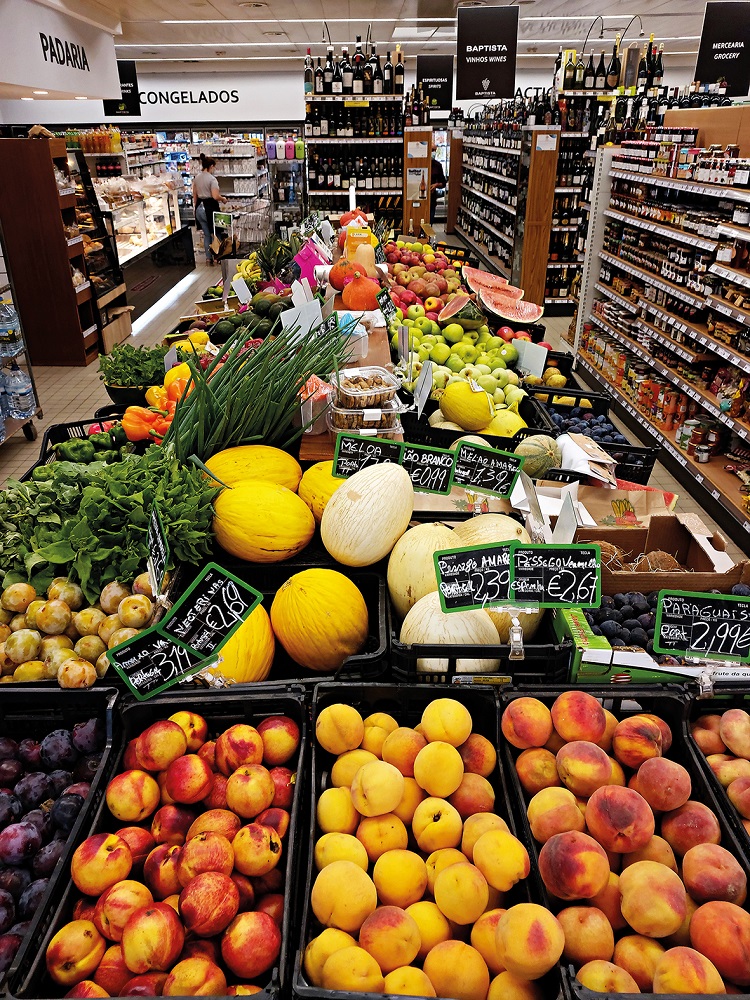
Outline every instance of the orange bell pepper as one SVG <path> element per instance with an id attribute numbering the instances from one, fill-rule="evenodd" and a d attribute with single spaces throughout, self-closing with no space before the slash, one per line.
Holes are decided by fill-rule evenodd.
<path id="1" fill-rule="evenodd" d="M 166 405 L 171 406 L 171 412 L 167 409 L 163 410 L 136 406 L 131 406 L 127 408 L 122 419 L 122 425 L 128 440 L 132 442 L 150 440 L 159 443 L 165 434 L 173 418 L 175 404 L 170 402 Z"/>
<path id="2" fill-rule="evenodd" d="M 171 401 L 176 404 L 181 398 L 190 380 L 185 378 L 181 378 L 173 380 L 166 390 L 167 401 Z M 165 409 L 166 405 L 160 405 L 159 409 Z"/>

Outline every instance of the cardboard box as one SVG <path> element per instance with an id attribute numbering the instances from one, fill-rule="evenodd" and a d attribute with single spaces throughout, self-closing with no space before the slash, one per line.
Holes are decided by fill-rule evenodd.
<path id="1" fill-rule="evenodd" d="M 602 594 L 612 594 L 632 591 L 647 594 L 655 590 L 674 589 L 692 592 L 706 592 L 714 588 L 727 594 L 733 585 L 742 582 L 750 582 L 750 562 L 746 561 L 736 564 L 726 552 L 726 542 L 719 533 L 712 534 L 698 516 L 693 514 L 663 514 L 651 516 L 648 527 L 579 527 L 576 532 L 576 542 L 607 541 L 621 549 L 629 561 L 635 561 L 642 554 L 660 549 L 674 556 L 687 571 L 643 572 L 613 571 L 602 565 Z"/>
<path id="2" fill-rule="evenodd" d="M 227 297 L 226 304 L 221 298 L 215 299 L 200 300 L 196 302 L 196 311 L 199 317 L 206 314 L 212 314 L 223 310 L 227 310 L 231 313 L 235 312 L 239 309 L 240 303 L 236 295 L 232 294 Z"/>
<path id="3" fill-rule="evenodd" d="M 114 346 L 123 342 L 131 336 L 132 330 L 131 313 L 132 307 L 115 307 L 109 310 L 110 322 L 102 328 L 102 341 L 105 355 L 110 353 Z"/>

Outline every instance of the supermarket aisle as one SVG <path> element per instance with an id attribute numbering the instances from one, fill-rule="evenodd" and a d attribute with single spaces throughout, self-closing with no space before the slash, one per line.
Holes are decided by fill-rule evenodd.
<path id="1" fill-rule="evenodd" d="M 44 429 L 53 424 L 71 422 L 91 416 L 96 409 L 111 402 L 99 377 L 98 364 L 94 363 L 85 368 L 35 367 L 34 374 L 44 414 L 42 421 L 36 421 L 40 436 L 32 443 L 20 433 L 0 446 L 0 485 L 8 479 L 20 476 L 36 461 L 41 446 Z M 158 343 L 176 324 L 180 316 L 194 313 L 194 304 L 208 275 L 215 275 L 217 269 L 208 267 L 203 263 L 198 263 L 195 271 L 180 281 L 173 291 L 162 299 L 136 322 L 134 335 L 130 342 L 135 346 L 142 344 L 148 346 Z"/>

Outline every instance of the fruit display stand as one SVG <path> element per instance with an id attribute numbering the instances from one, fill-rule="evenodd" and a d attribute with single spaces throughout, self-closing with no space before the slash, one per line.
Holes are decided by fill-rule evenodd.
<path id="1" fill-rule="evenodd" d="M 319 823 L 321 796 L 329 794 L 339 782 L 331 777 L 336 755 L 325 750 L 318 739 L 313 738 L 311 756 L 309 830 L 300 937 L 294 970 L 293 987 L 295 996 L 307 998 L 336 996 L 342 999 L 360 995 L 355 985 L 351 992 L 346 988 L 313 983 L 309 972 L 316 958 L 306 951 L 312 939 L 324 929 L 316 919 L 311 896 L 317 873 L 316 857 L 323 829 Z M 397 732 L 407 734 L 421 721 L 425 709 L 434 701 L 434 690 L 424 686 L 379 684 L 341 687 L 321 683 L 315 690 L 312 712 L 313 723 L 317 728 L 322 712 L 342 702 L 376 725 L 378 713 L 385 713 L 402 728 Z M 484 744 L 494 748 L 502 743 L 496 696 L 493 691 L 481 690 L 451 689 L 451 697 L 471 713 L 472 732 Z M 506 823 L 511 833 L 517 834 L 519 823 L 518 807 L 511 796 L 500 764 L 482 769 L 488 772 L 494 803 L 488 807 Z M 503 898 L 506 906 L 540 899 L 533 877 L 529 877 L 513 886 Z M 383 828 L 381 845 L 377 829 L 372 830 L 372 848 L 368 847 L 367 836 L 362 832 L 368 855 L 374 849 L 370 862 L 385 850 L 393 837 L 393 828 Z M 555 997 L 560 993 L 560 976 L 554 970 L 537 981 L 544 996 Z M 450 996 L 450 980 L 455 981 L 460 969 L 452 965 L 442 970 L 446 989 L 437 991 L 439 996 Z M 397 883 L 393 888 L 395 894 L 412 892 L 410 879 L 396 875 Z M 334 907 L 352 886 L 343 882 L 336 899 L 320 900 L 323 907 Z M 461 822 L 458 812 L 453 808 L 449 822 Z M 409 850 L 415 853 L 421 849 L 410 841 Z M 420 853 L 426 858 L 432 851 L 426 847 Z M 349 792 L 344 781 L 338 792 Z M 412 828 L 411 817 L 405 820 L 406 828 Z M 438 930 L 437 942 L 445 940 Z M 420 747 L 424 745 L 424 737 L 418 737 Z M 329 922 L 329 926 L 344 926 L 340 923 Z M 405 826 L 400 818 L 394 826 Z M 348 928 L 356 938 L 357 929 Z M 482 787 L 486 788 L 488 781 L 482 780 Z M 418 901 L 422 894 L 414 893 Z M 417 792 L 416 782 L 410 779 Z"/>
<path id="2" fill-rule="evenodd" d="M 641 991 L 651 993 L 655 969 L 666 949 L 674 949 L 664 967 L 664 982 L 654 992 L 700 989 L 701 975 L 717 975 L 715 968 L 698 967 L 692 980 L 679 961 L 693 961 L 694 952 L 681 951 L 686 945 L 707 955 L 729 983 L 728 966 L 750 977 L 746 954 L 740 954 L 750 921 L 741 891 L 725 890 L 702 881 L 721 863 L 727 880 L 747 870 L 748 856 L 711 785 L 684 726 L 691 698 L 679 685 L 629 686 L 620 694 L 611 688 L 516 690 L 499 693 L 503 735 L 501 753 L 504 777 L 545 906 L 564 918 L 566 953 L 559 962 L 566 997 L 591 1000 L 604 993 L 632 995 L 635 975 Z M 557 761 L 564 787 L 552 788 L 543 773 L 547 764 L 554 769 L 555 756 L 544 748 L 534 727 L 552 725 L 547 712 L 563 694 L 568 703 L 554 718 L 564 733 L 556 737 Z M 708 903 L 708 907 L 728 907 L 742 923 L 714 923 L 707 912 L 700 917 L 701 932 L 688 935 L 683 928 L 686 913 L 694 916 L 693 906 L 720 898 L 734 902 Z M 594 725 L 588 697 L 607 713 L 595 747 L 588 741 Z M 618 873 L 607 874 L 623 850 L 629 864 Z M 675 856 L 683 862 L 680 869 L 693 899 L 686 902 Z M 576 795 L 586 798 L 586 823 L 573 812 L 582 807 Z M 637 795 L 627 783 L 630 773 L 638 772 Z M 650 939 L 664 938 L 647 958 Z M 601 782 L 593 776 L 609 768 L 612 775 Z M 585 964 L 588 988 L 576 978 Z M 609 859 L 599 841 L 615 847 Z M 610 952 L 613 926 L 617 941 L 613 958 Z M 649 839 L 654 817 L 657 836 Z M 639 769 L 648 760 L 648 776 Z"/>
<path id="3" fill-rule="evenodd" d="M 36 686 L 16 688 L 6 685 L 0 704 L 0 738 L 3 755 L 3 813 L 1 889 L 3 933 L 0 937 L 0 978 L 4 994 L 8 988 L 4 978 L 19 950 L 21 939 L 33 950 L 33 941 L 54 908 L 59 876 L 68 867 L 75 845 L 85 836 L 112 772 L 121 738 L 120 716 L 116 705 L 119 694 L 110 686 L 88 691 L 69 691 L 61 698 L 59 690 Z M 66 759 L 41 758 L 40 743 L 48 736 L 86 723 L 96 719 L 96 726 L 81 733 L 90 742 L 77 742 L 81 750 L 66 741 L 62 748 Z M 47 800 L 65 798 L 69 786 L 65 805 L 72 806 L 64 817 Z M 45 817 L 36 841 L 30 841 L 25 828 Z M 27 837 L 20 855 L 12 832 Z M 82 754 L 85 749 L 94 748 L 99 762 Z M 27 930 L 10 930 L 17 923 L 26 926 Z M 71 758 L 80 758 L 81 774 L 75 775 L 78 761 Z M 61 836 L 52 841 L 53 830 Z M 54 771 L 55 782 L 46 776 Z M 85 766 L 90 759 L 95 770 Z M 38 787 L 36 792 L 30 781 L 35 780 Z M 83 780 L 91 784 L 87 792 Z M 15 790 L 20 781 L 25 787 Z"/>
<path id="4" fill-rule="evenodd" d="M 200 707 L 211 735 L 217 736 L 234 725 L 257 727 L 263 719 L 282 714 L 293 721 L 298 731 L 298 747 L 290 763 L 296 772 L 292 801 L 287 814 L 288 826 L 281 840 L 282 857 L 277 869 L 282 877 L 275 879 L 276 892 L 283 895 L 283 915 L 280 919 L 280 945 L 276 959 L 257 976 L 263 995 L 271 998 L 289 994 L 285 978 L 290 962 L 289 949 L 295 947 L 293 938 L 295 890 L 300 848 L 299 825 L 302 820 L 308 757 L 307 712 L 303 697 L 283 687 L 267 687 L 239 692 L 215 691 Z M 66 864 L 53 884 L 45 906 L 41 908 L 33 929 L 13 964 L 7 986 L 9 996 L 31 1000 L 59 995 L 66 987 L 54 982 L 47 970 L 45 958 L 50 942 L 67 923 L 75 918 L 73 910 L 82 894 L 69 878 L 72 851 L 66 856 Z M 195 708 L 195 693 L 188 691 L 157 697 L 145 703 L 124 703 L 121 708 L 123 732 L 113 756 L 110 774 L 119 775 L 128 767 L 128 743 L 147 728 L 179 712 L 192 713 Z M 77 849 L 89 838 L 102 833 L 112 833 L 129 824 L 115 818 L 108 807 L 102 783 L 87 815 L 87 823 L 78 825 L 71 846 Z M 165 831 L 165 839 L 161 841 L 164 858 L 154 862 L 153 886 L 155 899 L 163 900 L 173 892 L 180 892 L 174 857 L 170 868 L 169 859 L 177 849 Z M 150 835 L 139 849 L 131 878 L 143 878 L 140 867 L 155 844 Z M 259 940 L 236 943 L 236 955 L 251 957 L 263 943 Z M 144 948 L 173 947 L 173 942 L 158 937 L 143 940 Z M 123 800 L 116 803 L 109 792 L 108 797 L 114 808 L 128 812 L 133 803 Z M 174 823 L 184 822 L 189 810 L 182 807 L 172 817 Z M 119 961 L 108 974 L 121 977 L 128 972 Z M 123 785 L 123 794 L 139 795 L 137 788 Z M 155 752 L 166 749 L 164 743 L 156 741 Z M 245 821 L 235 816 L 237 829 Z M 198 871 L 217 870 L 201 867 L 197 858 Z M 193 754 L 185 754 L 180 760 L 190 760 Z M 47 961 L 54 964 L 52 953 Z M 194 818 L 200 815 L 195 807 Z"/>

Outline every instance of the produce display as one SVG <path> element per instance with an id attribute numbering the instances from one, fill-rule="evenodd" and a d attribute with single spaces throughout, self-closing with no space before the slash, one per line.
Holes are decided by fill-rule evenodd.
<path id="1" fill-rule="evenodd" d="M 68 914 L 46 945 L 46 967 L 52 989 L 76 996 L 159 995 L 241 995 L 255 991 L 250 981 L 267 982 L 281 952 L 287 904 L 286 873 L 292 840 L 300 746 L 300 725 L 288 715 L 270 714 L 253 724 L 238 722 L 210 733 L 207 719 L 182 707 L 168 718 L 157 718 L 127 744 L 119 772 L 106 787 L 106 804 L 94 830 L 74 851 L 66 874 L 77 891 L 68 895 Z"/>
<path id="2" fill-rule="evenodd" d="M 166 347 L 147 348 L 143 346 L 135 347 L 127 343 L 115 345 L 109 354 L 99 356 L 99 365 L 100 377 L 108 386 L 141 388 L 159 384 L 163 380 L 164 370 L 164 358 L 167 351 Z"/>
<path id="3" fill-rule="evenodd" d="M 690 725 L 690 733 L 700 752 L 704 754 L 714 776 L 725 792 L 724 804 L 728 802 L 735 811 L 746 831 L 750 835 L 750 803 L 747 798 L 750 785 L 750 715 L 742 708 L 733 708 L 720 713 L 708 713 L 700 716 Z"/>
<path id="4" fill-rule="evenodd" d="M 26 724 L 27 736 L 16 740 L 7 735 L 0 737 L 0 908 L 0 975 L 7 972 L 44 897 L 56 866 L 67 850 L 67 842 L 99 770 L 106 741 L 106 726 L 103 717 L 93 717 L 76 723 L 72 729 L 58 728 L 50 731 L 37 720 Z"/>

